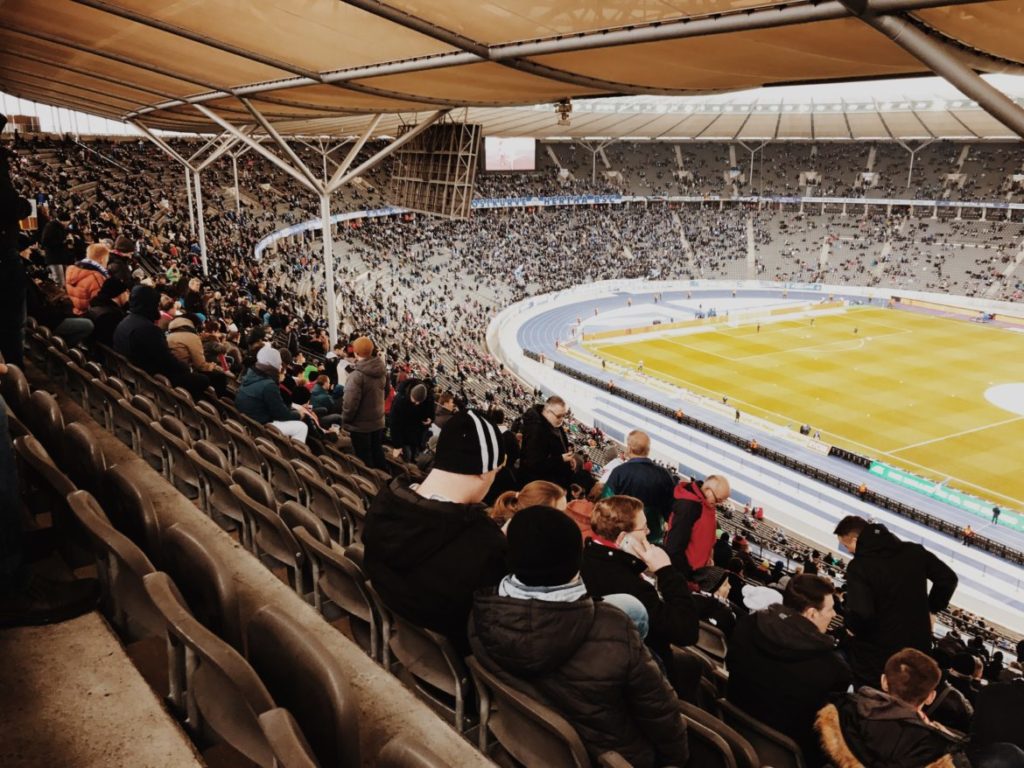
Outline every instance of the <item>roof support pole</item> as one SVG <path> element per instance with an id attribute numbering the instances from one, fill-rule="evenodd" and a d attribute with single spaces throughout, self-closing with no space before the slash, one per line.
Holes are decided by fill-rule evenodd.
<path id="1" fill-rule="evenodd" d="M 912 176 L 916 154 L 936 140 L 934 139 L 930 139 L 923 142 L 916 148 L 912 149 L 908 144 L 901 140 L 897 139 L 897 143 L 905 149 L 910 155 L 906 188 L 910 188 L 912 181 Z"/>
<path id="2" fill-rule="evenodd" d="M 976 101 L 987 112 L 1024 139 L 1024 110 L 1005 94 L 987 82 L 963 60 L 956 49 L 930 35 L 903 16 L 877 14 L 869 0 L 842 0 L 844 5 L 867 24 L 890 39 L 921 62 L 936 74 L 944 78 L 970 98 Z"/>
<path id="3" fill-rule="evenodd" d="M 189 215 L 190 234 L 194 237 L 196 233 L 195 208 L 194 204 L 191 177 L 191 167 L 187 166 L 184 168 Z"/>
<path id="4" fill-rule="evenodd" d="M 335 287 L 336 281 L 333 248 L 333 237 L 331 223 L 331 216 L 330 193 L 325 192 L 320 195 L 320 203 L 326 302 L 328 333 L 332 350 L 337 343 L 338 337 L 338 318 Z"/>
<path id="5" fill-rule="evenodd" d="M 205 214 L 202 200 L 201 179 L 201 171 L 197 169 L 192 171 L 194 180 L 199 237 L 200 251 L 202 271 L 204 276 L 208 276 L 209 272 L 208 270 L 207 247 L 205 232 Z"/>
<path id="6" fill-rule="evenodd" d="M 322 184 L 288 144 L 260 112 L 246 98 L 240 98 L 241 103 L 252 116 L 267 135 L 280 147 L 296 169 L 305 176 L 309 183 L 319 194 L 323 193 Z"/>
<path id="7" fill-rule="evenodd" d="M 237 222 L 240 226 L 240 215 L 241 211 L 240 206 L 240 196 L 238 176 L 237 153 L 231 153 L 234 185 L 234 193 L 236 201 L 236 212 Z"/>
<path id="8" fill-rule="evenodd" d="M 286 173 L 291 176 L 304 187 L 319 196 L 322 192 L 318 185 L 312 183 L 305 175 L 278 156 L 261 145 L 241 130 L 230 123 L 219 115 L 203 105 L 198 103 L 193 105 L 197 111 L 220 126 L 248 147 L 252 149 Z"/>
<path id="9" fill-rule="evenodd" d="M 356 177 L 375 166 L 402 146 L 416 137 L 451 111 L 450 109 L 445 109 L 434 112 L 412 129 L 391 142 L 357 167 L 338 177 L 337 171 L 328 186 L 327 191 L 328 195 Z"/>
<path id="10" fill-rule="evenodd" d="M 354 161 L 358 154 L 377 128 L 383 116 L 382 114 L 375 114 L 361 136 L 354 144 L 344 159 L 339 165 L 326 183 L 326 188 L 331 194 L 341 186 L 339 181 Z M 325 152 L 324 174 L 326 179 L 327 172 L 326 156 Z"/>

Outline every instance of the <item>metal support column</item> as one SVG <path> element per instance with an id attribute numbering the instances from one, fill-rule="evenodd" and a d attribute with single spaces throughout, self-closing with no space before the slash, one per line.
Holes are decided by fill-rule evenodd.
<path id="1" fill-rule="evenodd" d="M 841 0 L 844 6 L 868 25 L 887 37 L 922 63 L 930 70 L 948 81 L 969 98 L 975 100 L 983 109 L 1024 139 L 1024 110 L 1004 93 L 986 81 L 962 59 L 957 50 L 950 45 L 930 35 L 903 16 L 880 14 L 873 8 L 871 0 Z"/>
<path id="2" fill-rule="evenodd" d="M 187 193 L 187 197 L 189 212 L 189 216 L 190 234 L 194 237 L 196 233 L 196 229 L 195 212 L 191 179 L 191 167 L 186 165 L 184 169 Z"/>
<path id="3" fill-rule="evenodd" d="M 329 341 L 333 350 L 338 338 L 338 323 L 335 286 L 336 277 L 335 276 L 331 219 L 330 193 L 320 194 L 320 201 L 323 253 Z"/>
<path id="4" fill-rule="evenodd" d="M 237 157 L 237 153 L 231 154 L 232 162 L 234 185 L 234 190 L 236 201 L 236 215 L 240 223 L 240 215 L 241 211 L 240 204 L 240 196 L 238 176 Z"/>
<path id="5" fill-rule="evenodd" d="M 205 215 L 202 202 L 201 179 L 201 175 L 199 170 L 193 171 L 195 187 L 196 204 L 198 223 L 199 239 L 202 271 L 204 276 L 208 276 L 207 246 L 205 232 Z"/>

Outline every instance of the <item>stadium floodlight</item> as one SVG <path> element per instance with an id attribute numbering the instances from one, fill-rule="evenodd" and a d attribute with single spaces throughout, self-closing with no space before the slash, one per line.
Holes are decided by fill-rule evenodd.
<path id="1" fill-rule="evenodd" d="M 559 101 L 555 107 L 555 112 L 559 115 L 558 126 L 563 127 L 569 127 L 571 124 L 570 116 L 573 110 L 573 105 L 571 99 L 566 98 Z"/>

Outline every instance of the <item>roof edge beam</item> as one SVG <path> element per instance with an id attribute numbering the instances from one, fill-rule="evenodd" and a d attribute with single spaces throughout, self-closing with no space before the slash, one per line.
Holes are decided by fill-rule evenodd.
<path id="1" fill-rule="evenodd" d="M 279 168 L 315 194 L 320 195 L 319 185 L 311 184 L 305 175 L 277 155 L 261 145 L 235 126 L 202 104 L 193 104 L 192 106 L 203 115 L 215 123 Z"/>
<path id="2" fill-rule="evenodd" d="M 360 137 L 354 144 L 344 159 L 337 167 L 331 177 L 326 183 L 326 188 L 329 193 L 333 193 L 336 189 L 340 187 L 339 181 L 351 166 L 358 154 L 376 130 L 383 116 L 382 114 L 376 114 L 371 121 Z"/>
<path id="3" fill-rule="evenodd" d="M 433 113 L 406 133 L 400 136 L 355 168 L 332 180 L 332 184 L 328 185 L 327 193 L 331 193 L 351 180 L 374 167 L 402 146 L 417 136 L 450 112 L 450 109 L 443 109 Z"/>

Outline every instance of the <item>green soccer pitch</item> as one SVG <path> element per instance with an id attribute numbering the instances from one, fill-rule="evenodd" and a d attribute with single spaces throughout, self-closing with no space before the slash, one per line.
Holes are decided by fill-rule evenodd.
<path id="1" fill-rule="evenodd" d="M 992 386 L 1019 383 L 1024 393 L 1024 334 L 991 326 L 891 309 L 857 308 L 838 314 L 801 319 L 716 329 L 643 340 L 587 343 L 585 347 L 602 358 L 633 367 L 642 359 L 645 374 L 718 400 L 727 394 L 729 406 L 780 424 L 808 425 L 821 432 L 822 440 L 937 480 L 951 479 L 951 485 L 1016 508 L 1024 508 L 1024 476 L 1021 455 L 1024 450 L 1024 416 L 993 405 L 984 395 Z"/>

